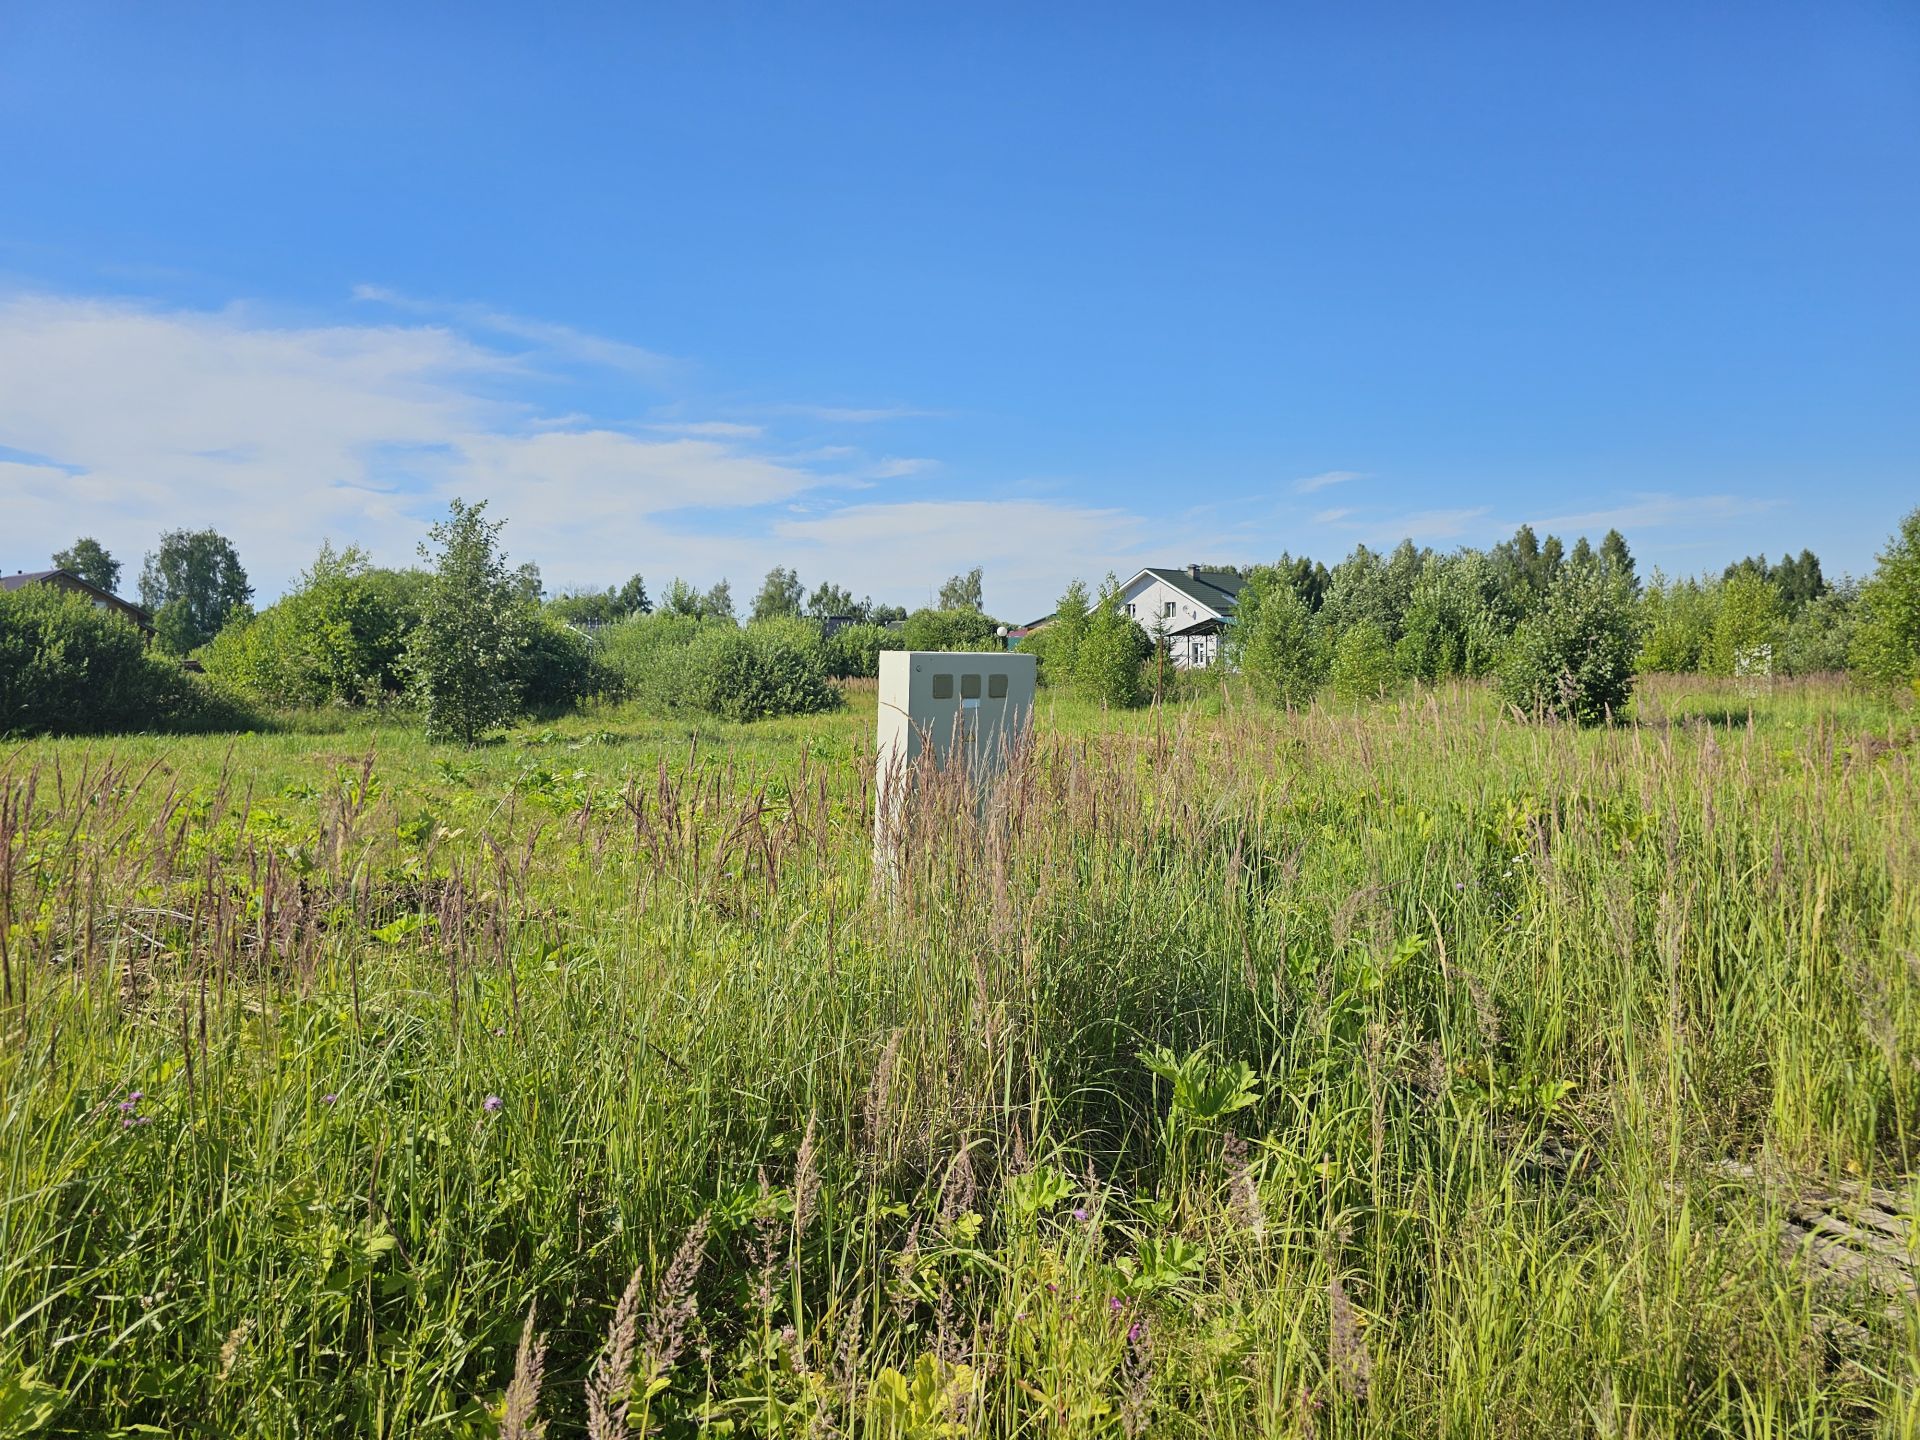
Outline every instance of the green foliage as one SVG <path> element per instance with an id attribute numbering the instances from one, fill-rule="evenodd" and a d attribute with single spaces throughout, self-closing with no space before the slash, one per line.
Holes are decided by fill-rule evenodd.
<path id="1" fill-rule="evenodd" d="M 0 735 L 47 734 L 83 735 L 238 728 L 248 723 L 246 713 L 173 663 L 150 653 L 139 630 L 117 614 L 97 608 L 87 596 L 38 584 L 0 595 Z"/>
<path id="2" fill-rule="evenodd" d="M 1051 619 L 1039 629 L 1022 638 L 1018 647 L 1021 652 L 1035 655 L 1037 682 L 1044 685 L 1070 687 L 1075 683 L 1079 653 L 1089 624 L 1089 598 L 1085 582 L 1075 578 L 1061 596 Z"/>
<path id="3" fill-rule="evenodd" d="M 908 616 L 901 631 L 902 649 L 922 651 L 983 651 L 1000 649 L 1001 643 L 996 634 L 996 622 L 976 609 L 932 609 L 922 608 Z"/>
<path id="4" fill-rule="evenodd" d="M 1413 586 L 1396 651 L 1401 672 L 1430 684 L 1454 678 L 1477 678 L 1491 673 L 1511 631 L 1513 618 L 1505 609 L 1497 573 L 1484 555 L 1470 551 L 1447 557 L 1430 556 Z"/>
<path id="5" fill-rule="evenodd" d="M 801 613 L 805 590 L 795 571 L 790 568 L 776 566 L 768 572 L 752 605 L 751 620 L 758 621 L 797 616 Z"/>
<path id="6" fill-rule="evenodd" d="M 881 624 L 852 624 L 842 626 L 824 641 L 825 663 L 829 674 L 835 678 L 872 678 L 877 676 L 879 653 L 904 648 L 901 636 Z"/>
<path id="7" fill-rule="evenodd" d="M 1599 553 L 1599 560 L 1604 572 L 1611 577 L 1622 581 L 1637 594 L 1639 587 L 1634 559 L 1623 535 L 1616 527 L 1609 530 L 1603 540 Z"/>
<path id="8" fill-rule="evenodd" d="M 953 576 L 942 586 L 937 607 L 942 610 L 961 610 L 984 611 L 982 578 L 983 572 L 981 567 L 976 566 L 966 573 Z"/>
<path id="9" fill-rule="evenodd" d="M 689 675 L 684 697 L 693 707 L 726 720 L 747 721 L 777 716 L 816 714 L 836 708 L 841 702 L 840 690 L 831 683 L 826 650 L 816 626 L 796 618 L 752 623 L 744 628 L 713 624 L 700 627 L 686 653 Z"/>
<path id="10" fill-rule="evenodd" d="M 1748 569 L 1737 569 L 1719 586 L 1710 655 L 1712 672 L 1727 677 L 1739 672 L 1742 666 L 1761 666 L 1762 651 L 1768 652 L 1764 663 L 1769 674 L 1771 665 L 1770 650 L 1778 641 L 1782 626 L 1782 610 L 1779 592 L 1771 581 Z"/>
<path id="11" fill-rule="evenodd" d="M 324 543 L 312 566 L 300 575 L 286 596 L 256 616 L 240 616 L 225 627 L 201 656 L 209 675 L 255 703 L 271 707 L 387 705 L 403 698 L 408 688 L 407 650 L 429 580 L 423 571 L 374 570 L 356 547 L 338 553 Z"/>
<path id="12" fill-rule="evenodd" d="M 1363 619 L 1341 631 L 1333 645 L 1327 681 L 1334 694 L 1346 700 L 1378 699 L 1398 688 L 1404 679 L 1394 652 L 1385 635 L 1373 621 Z"/>
<path id="13" fill-rule="evenodd" d="M 532 612 L 523 618 L 515 679 L 516 706 L 523 710 L 549 714 L 569 709 L 613 686 L 613 679 L 596 660 L 589 638 L 548 615 Z"/>
<path id="14" fill-rule="evenodd" d="M 1642 596 L 1640 626 L 1643 642 L 1637 666 L 1645 672 L 1685 674 L 1696 673 L 1709 666 L 1718 609 L 1718 585 L 1708 587 L 1691 578 L 1669 582 L 1657 572 Z"/>
<path id="15" fill-rule="evenodd" d="M 1301 707 L 1312 700 L 1324 676 L 1326 662 L 1309 608 L 1287 573 L 1276 567 L 1257 567 L 1247 576 L 1238 596 L 1235 614 L 1225 633 L 1223 651 L 1227 664 L 1241 671 L 1256 695 L 1270 704 Z"/>
<path id="16" fill-rule="evenodd" d="M 636 572 L 621 586 L 617 596 L 618 605 L 624 615 L 643 615 L 651 613 L 653 607 L 642 575 Z"/>
<path id="17" fill-rule="evenodd" d="M 830 680 L 836 665 L 852 654 L 864 664 L 865 642 L 885 643 L 876 637 L 857 636 L 844 651 L 823 640 L 818 626 L 796 618 L 739 626 L 721 621 L 664 613 L 631 620 L 604 632 L 597 658 L 615 677 L 628 698 L 657 713 L 700 712 L 735 721 L 821 712 L 838 707 L 842 696 Z"/>
<path id="18" fill-rule="evenodd" d="M 1911 683 L 1920 694 L 1920 507 L 1903 518 L 1900 528 L 1880 553 L 1875 573 L 1860 587 L 1858 621 L 1850 650 L 1850 668 L 1867 680 L 1885 685 Z"/>
<path id="19" fill-rule="evenodd" d="M 115 592 L 122 567 L 98 541 L 90 537 L 82 537 L 67 549 L 55 553 L 52 557 L 53 566 L 75 575 L 100 589 L 111 593 Z"/>
<path id="20" fill-rule="evenodd" d="M 1625 580 L 1593 568 L 1579 570 L 1568 567 L 1558 574 L 1538 611 L 1521 624 L 1501 665 L 1502 694 L 1523 713 L 1570 719 L 1584 726 L 1621 715 L 1633 693 L 1635 658 L 1639 650 L 1639 615 Z"/>
<path id="21" fill-rule="evenodd" d="M 1350 556 L 1332 570 L 1323 605 L 1317 614 L 1316 623 L 1334 645 L 1349 629 L 1369 624 L 1390 645 L 1399 639 L 1416 584 L 1431 553 L 1419 551 L 1407 540 L 1384 559 L 1364 545 L 1357 546 Z"/>
<path id="22" fill-rule="evenodd" d="M 212 640 L 234 612 L 248 602 L 253 590 L 231 542 L 212 529 L 197 531 L 176 530 L 163 535 L 158 551 L 146 555 L 140 580 L 141 604 L 155 615 L 156 637 L 164 648 L 182 655 Z"/>
<path id="23" fill-rule="evenodd" d="M 1775 651 L 1775 670 L 1778 674 L 1797 677 L 1845 671 L 1855 630 L 1858 590 L 1851 582 L 1825 588 L 1818 597 L 1803 604 L 1785 625 Z"/>
<path id="24" fill-rule="evenodd" d="M 1086 699 L 1106 709 L 1124 709 L 1139 704 L 1142 697 L 1141 666 L 1151 647 L 1144 631 L 1122 611 L 1117 580 L 1110 573 L 1089 616 L 1074 662 L 1076 689 Z"/>
<path id="25" fill-rule="evenodd" d="M 469 506 L 455 497 L 447 519 L 430 527 L 431 542 L 440 548 L 436 556 L 426 543 L 420 547 L 422 557 L 434 561 L 434 574 L 422 593 L 419 622 L 410 639 L 409 657 L 430 739 L 472 744 L 513 717 L 522 681 L 522 655 L 529 608 L 497 546 L 502 523 L 484 520 L 485 501 Z"/>

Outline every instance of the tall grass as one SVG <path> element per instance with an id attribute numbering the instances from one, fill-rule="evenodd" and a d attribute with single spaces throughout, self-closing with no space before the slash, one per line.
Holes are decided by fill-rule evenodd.
<path id="1" fill-rule="evenodd" d="M 399 731 L 25 746 L 0 761 L 0 1413 L 60 1434 L 544 1434 L 1895 1435 L 1920 1425 L 1914 1309 L 1781 1250 L 1788 1209 L 1806 1192 L 1865 1182 L 1911 1196 L 1920 1100 L 1920 803 L 1913 718 L 1823 684 L 1749 695 L 1668 681 L 1642 698 L 1640 724 L 1587 733 L 1517 724 L 1474 688 L 1277 716 L 1220 696 L 1122 717 L 1044 702 L 1037 736 L 984 812 L 941 785 L 922 786 L 888 885 L 873 883 L 871 697 L 832 717 L 696 730 L 609 711 L 472 753 L 430 752 Z"/>

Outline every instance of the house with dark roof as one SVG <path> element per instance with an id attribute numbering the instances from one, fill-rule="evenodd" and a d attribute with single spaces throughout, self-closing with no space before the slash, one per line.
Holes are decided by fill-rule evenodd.
<path id="1" fill-rule="evenodd" d="M 1234 572 L 1207 570 L 1191 563 L 1183 569 L 1145 568 L 1122 585 L 1119 598 L 1126 612 L 1152 636 L 1167 639 L 1174 664 L 1186 668 L 1209 665 L 1218 657 L 1224 628 L 1231 619 L 1243 580 Z"/>
<path id="2" fill-rule="evenodd" d="M 148 611 L 101 588 L 67 570 L 55 569 L 35 572 L 16 572 L 10 575 L 0 575 L 0 592 L 11 592 L 35 585 L 46 585 L 80 594 L 87 598 L 98 608 L 118 614 L 136 626 L 150 639 L 153 634 L 153 619 Z"/>

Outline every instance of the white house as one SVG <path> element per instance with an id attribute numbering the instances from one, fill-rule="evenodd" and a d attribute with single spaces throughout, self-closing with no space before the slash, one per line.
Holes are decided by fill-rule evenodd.
<path id="1" fill-rule="evenodd" d="M 1186 667 L 1211 665 L 1218 655 L 1223 628 L 1232 615 L 1243 579 L 1232 572 L 1208 571 L 1191 564 L 1182 569 L 1147 568 L 1140 571 L 1121 588 L 1120 599 L 1126 612 L 1154 637 L 1166 636 L 1175 665 Z"/>

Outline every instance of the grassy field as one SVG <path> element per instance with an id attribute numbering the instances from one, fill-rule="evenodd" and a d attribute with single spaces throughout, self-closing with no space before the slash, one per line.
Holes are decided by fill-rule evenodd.
<path id="1" fill-rule="evenodd" d="M 1791 1227 L 1820 1196 L 1831 1209 L 1883 1189 L 1910 1213 L 1920 1114 L 1920 741 L 1914 716 L 1831 684 L 1784 685 L 1759 696 L 1669 680 L 1643 690 L 1634 726 L 1586 733 L 1516 724 L 1472 688 L 1282 717 L 1218 697 L 1114 718 L 1044 701 L 1035 739 L 984 816 L 939 789 L 918 804 L 892 892 L 871 883 L 872 692 L 834 716 L 729 729 L 609 712 L 521 730 L 475 752 L 431 748 L 401 727 L 333 722 L 244 737 L 33 743 L 0 752 L 0 1435 L 686 1435 L 1910 1435 L 1920 1431 L 1920 1329 L 1892 1240 L 1850 1267 Z"/>

